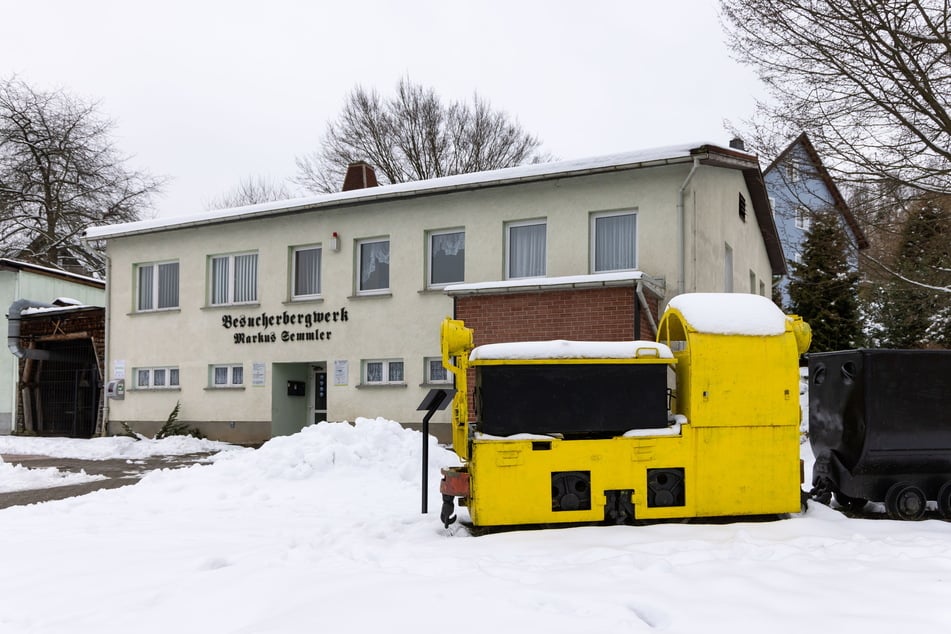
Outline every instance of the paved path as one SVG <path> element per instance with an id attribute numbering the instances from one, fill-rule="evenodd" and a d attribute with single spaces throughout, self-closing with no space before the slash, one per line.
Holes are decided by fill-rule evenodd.
<path id="1" fill-rule="evenodd" d="M 62 471 L 84 472 L 91 475 L 105 475 L 105 479 L 78 484 L 31 490 L 0 493 L 0 509 L 18 505 L 24 505 L 53 500 L 57 500 L 86 494 L 98 490 L 115 488 L 135 484 L 145 473 L 157 469 L 186 467 L 203 461 L 211 454 L 204 453 L 175 456 L 158 456 L 146 459 L 127 460 L 123 459 L 101 460 L 87 460 L 31 455 L 19 455 L 5 454 L 0 456 L 5 463 L 18 464 L 30 468 L 43 468 L 54 467 Z"/>

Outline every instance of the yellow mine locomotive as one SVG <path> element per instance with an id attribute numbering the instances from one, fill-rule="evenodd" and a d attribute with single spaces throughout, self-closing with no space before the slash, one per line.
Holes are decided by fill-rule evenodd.
<path id="1" fill-rule="evenodd" d="M 756 295 L 701 293 L 676 296 L 669 304 L 659 324 L 657 342 L 522 342 L 473 346 L 473 332 L 460 321 L 445 319 L 441 333 L 443 363 L 454 375 L 457 389 L 452 405 L 453 448 L 464 464 L 443 471 L 441 520 L 448 526 L 454 519 L 454 502 L 457 497 L 475 526 L 501 526 L 773 514 L 798 512 L 801 502 L 800 424 L 798 358 L 809 346 L 809 327 L 798 317 L 784 315 L 770 300 Z"/>

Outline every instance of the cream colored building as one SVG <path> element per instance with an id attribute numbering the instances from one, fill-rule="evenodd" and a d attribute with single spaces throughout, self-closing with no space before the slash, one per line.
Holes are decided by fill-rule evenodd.
<path id="1" fill-rule="evenodd" d="M 417 423 L 422 415 L 415 409 L 431 386 L 446 384 L 439 362 L 439 323 L 453 312 L 453 300 L 443 291 L 448 284 L 592 275 L 616 271 L 642 272 L 659 283 L 665 300 L 682 291 L 770 292 L 772 276 L 785 270 L 757 159 L 736 149 L 696 144 L 582 160 L 545 164 L 357 190 L 229 210 L 88 229 L 86 240 L 105 242 L 107 257 L 107 378 L 124 381 L 124 398 L 108 398 L 107 429 L 114 433 L 121 422 L 151 434 L 180 401 L 179 419 L 199 427 L 209 437 L 240 442 L 260 442 L 275 435 L 290 434 L 315 421 L 381 417 Z M 447 422 L 448 412 L 439 412 L 433 422 Z"/>

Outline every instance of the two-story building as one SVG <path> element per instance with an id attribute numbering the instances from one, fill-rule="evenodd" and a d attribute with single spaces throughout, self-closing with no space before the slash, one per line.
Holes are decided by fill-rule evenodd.
<path id="1" fill-rule="evenodd" d="M 114 432 L 121 422 L 151 434 L 179 401 L 179 418 L 213 438 L 250 443 L 294 432 L 315 421 L 383 417 L 410 424 L 421 417 L 415 409 L 430 387 L 447 384 L 440 362 L 439 324 L 465 302 L 470 315 L 485 302 L 522 298 L 503 309 L 483 311 L 480 323 L 546 321 L 533 332 L 556 338 L 603 338 L 603 321 L 621 324 L 611 338 L 652 338 L 651 324 L 670 297 L 685 291 L 750 291 L 769 296 L 772 276 L 786 272 L 757 157 L 735 149 L 700 143 L 579 160 L 541 164 L 378 187 L 361 187 L 374 179 L 356 178 L 359 188 L 321 196 L 89 229 L 86 240 L 104 242 L 107 255 L 108 379 L 124 382 L 124 398 L 107 400 L 107 429 Z M 448 412 L 440 412 L 433 423 L 448 422 Z M 560 311 L 566 303 L 576 306 L 571 314 Z"/>

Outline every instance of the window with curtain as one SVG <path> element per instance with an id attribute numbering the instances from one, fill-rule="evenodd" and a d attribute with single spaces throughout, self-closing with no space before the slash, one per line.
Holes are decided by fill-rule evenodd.
<path id="1" fill-rule="evenodd" d="M 540 277 L 546 275 L 546 223 L 542 221 L 525 223 L 512 224 L 507 227 L 507 278 Z"/>
<path id="2" fill-rule="evenodd" d="M 404 364 L 402 359 L 386 359 L 384 360 L 368 360 L 364 361 L 364 380 L 366 384 L 378 385 L 395 384 L 403 385 L 404 381 Z"/>
<path id="3" fill-rule="evenodd" d="M 358 243 L 358 293 L 369 294 L 384 292 L 389 290 L 390 243 L 388 239 L 382 240 L 369 240 Z"/>
<path id="4" fill-rule="evenodd" d="M 137 265 L 137 311 L 148 311 L 175 308 L 179 307 L 179 262 L 166 262 L 151 264 Z"/>
<path id="5" fill-rule="evenodd" d="M 220 388 L 235 387 L 241 387 L 243 384 L 243 365 L 238 364 L 234 365 L 221 365 L 211 366 L 211 379 L 212 387 Z"/>
<path id="6" fill-rule="evenodd" d="M 465 236 L 464 231 L 431 232 L 429 243 L 429 286 L 436 286 L 464 282 Z"/>
<path id="7" fill-rule="evenodd" d="M 425 375 L 426 383 L 433 384 L 451 383 L 452 379 L 449 375 L 448 370 L 443 366 L 441 357 L 427 357 L 424 359 L 425 367 Z"/>
<path id="8" fill-rule="evenodd" d="M 293 250 L 293 285 L 292 298 L 297 299 L 315 297 L 320 296 L 321 290 L 321 271 L 320 273 L 322 251 L 320 247 L 303 247 Z"/>
<path id="9" fill-rule="evenodd" d="M 600 272 L 624 270 L 631 270 L 636 268 L 636 214 L 631 212 L 596 214 L 592 216 L 592 246 L 593 272 Z"/>
<path id="10" fill-rule="evenodd" d="M 252 303 L 257 301 L 258 255 L 254 253 L 211 257 L 210 287 L 211 305 L 222 305 L 242 303 Z"/>
<path id="11" fill-rule="evenodd" d="M 153 368 L 137 368 L 134 373 L 135 381 L 135 389 L 175 389 L 179 388 L 179 369 L 176 367 L 155 367 Z"/>

